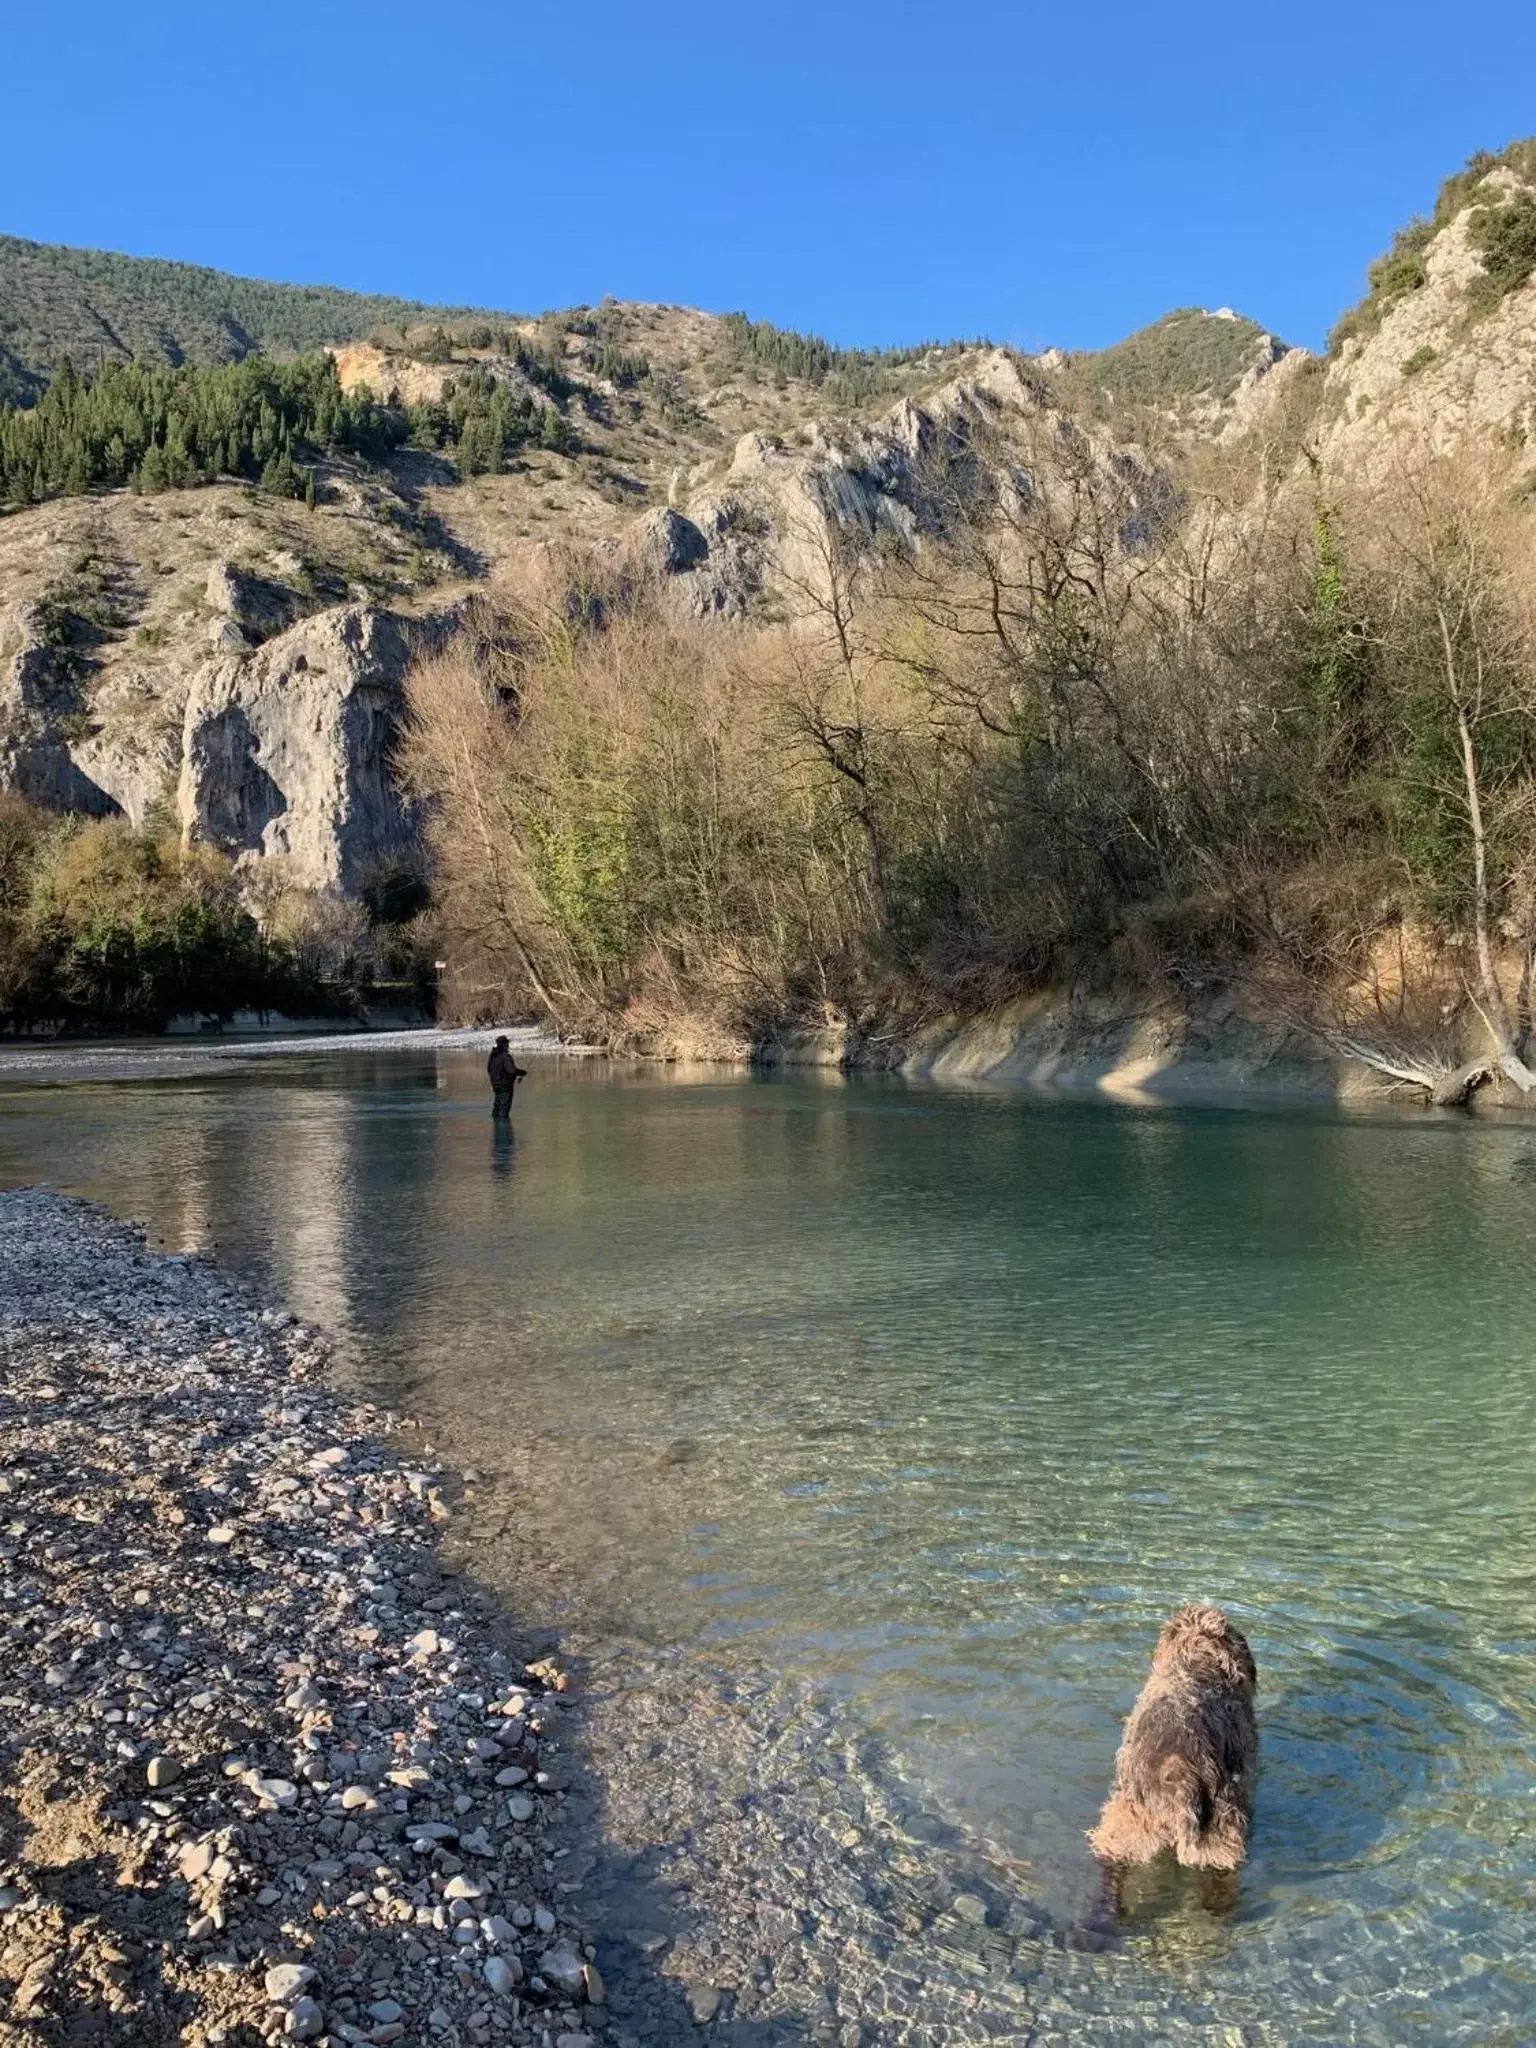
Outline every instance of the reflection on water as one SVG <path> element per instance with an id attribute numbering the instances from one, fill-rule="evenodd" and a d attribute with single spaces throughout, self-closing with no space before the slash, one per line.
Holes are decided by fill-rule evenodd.
<path id="1" fill-rule="evenodd" d="M 1529 1136 L 1484 1124 L 1038 1105 L 822 1079 L 760 1081 L 537 1066 L 510 1132 L 493 1126 L 476 1060 L 394 1056 L 184 1085 L 10 1096 L 0 1131 L 0 1176 L 49 1179 L 102 1195 L 176 1244 L 220 1243 L 343 1337 L 350 1365 L 489 1475 L 484 1541 L 510 1578 L 536 1558 L 581 1621 L 782 1669 L 843 1695 L 931 1800 L 984 1836 L 1063 1919 L 1081 1910 L 1093 1882 L 1081 1844 L 1159 1619 L 1195 1595 L 1229 1605 L 1259 1656 L 1264 1757 L 1253 1863 L 1225 1919 L 1180 1908 L 1161 1876 L 1143 1886 L 1137 2014 L 1198 2010 L 1259 2040 L 1525 2040 L 1536 1700 L 1536 1585 L 1526 1543 L 1536 1382 L 1530 1359 Z M 1058 1965 L 1044 2006 L 1085 2012 L 1118 1964 L 1080 1955 Z"/>

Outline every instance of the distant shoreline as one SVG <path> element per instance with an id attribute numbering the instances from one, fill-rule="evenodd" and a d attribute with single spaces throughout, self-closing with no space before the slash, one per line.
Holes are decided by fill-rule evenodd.
<path id="1" fill-rule="evenodd" d="M 474 1051 L 488 1049 L 497 1033 L 505 1030 L 519 1055 L 588 1057 L 595 1048 L 561 1043 L 533 1027 L 510 1025 L 470 1027 L 318 1032 L 280 1037 L 165 1039 L 99 1043 L 78 1040 L 68 1044 L 0 1043 L 0 1085 L 116 1082 L 194 1077 L 272 1058 L 408 1051 Z"/>

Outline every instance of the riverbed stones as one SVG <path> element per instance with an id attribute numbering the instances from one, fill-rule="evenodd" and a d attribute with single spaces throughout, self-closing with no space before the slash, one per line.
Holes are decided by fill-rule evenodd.
<path id="1" fill-rule="evenodd" d="M 497 1768 L 534 1773 L 564 1740 L 490 1704 L 538 1707 L 545 1681 L 526 1675 L 503 1620 L 441 1569 L 433 1507 L 445 1480 L 415 1441 L 409 1480 L 384 1435 L 396 1425 L 325 1390 L 328 1348 L 311 1329 L 262 1304 L 203 1259 L 148 1254 L 141 1235 L 82 1205 L 34 1190 L 0 1195 L 0 1772 L 16 1815 L 0 1834 L 0 2011 L 30 2038 L 220 2043 L 273 2040 L 539 2047 L 573 2028 L 587 1930 L 568 1814 L 554 1795 L 510 1816 Z M 576 1967 L 538 1993 L 529 1980 L 550 1947 L 564 1947 Z"/>
<path id="2" fill-rule="evenodd" d="M 344 1404 L 326 1390 L 327 1348 L 312 1330 L 271 1313 L 200 1258 L 161 1258 L 97 1211 L 35 1193 L 0 1198 L 0 1773 L 49 1832 L 0 1838 L 0 2011 L 36 2039 L 67 2039 L 66 2015 L 102 2016 L 106 2040 L 255 2044 L 320 2015 L 320 2033 L 285 2036 L 383 2048 L 547 2048 L 558 2042 L 672 2048 L 711 2035 L 939 2048 L 1049 2036 L 1048 2015 L 1083 2013 L 1057 1984 L 1032 2012 L 1040 1951 L 1010 1967 L 1036 1911 L 988 1892 L 990 1926 L 966 1928 L 951 1909 L 963 1885 L 927 1867 L 828 1716 L 772 1686 L 758 1698 L 738 1682 L 626 1645 L 581 1645 L 581 1686 L 548 1656 L 530 1664 L 478 1601 L 472 1517 L 443 1560 L 431 1506 L 446 1480 L 418 1435 L 402 1461 L 391 1420 Z M 266 1996 L 265 1971 L 284 1965 L 315 1971 L 284 2003 Z M 149 1786 L 148 1762 L 173 1753 L 184 1769 L 175 1785 Z M 65 1828 L 77 1842 L 66 1875 L 52 1858 Z M 559 1948 L 570 1954 L 562 1985 L 542 1965 Z M 514 1980 L 498 1992 L 484 1968 L 496 1959 Z M 210 1526 L 239 1532 L 231 1545 L 209 1544 Z M 108 1930 L 124 1962 L 97 1957 Z M 479 1894 L 447 1896 L 459 1876 Z"/>

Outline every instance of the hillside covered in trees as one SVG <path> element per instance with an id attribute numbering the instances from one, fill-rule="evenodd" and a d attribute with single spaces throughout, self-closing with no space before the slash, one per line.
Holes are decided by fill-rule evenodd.
<path id="1" fill-rule="evenodd" d="M 330 287 L 275 284 L 190 264 L 51 245 L 0 234 L 0 400 L 26 401 L 39 393 L 61 358 L 68 355 L 83 374 L 103 364 L 137 359 L 171 365 L 232 363 L 256 352 L 290 354 L 364 336 L 379 328 L 465 315 L 468 308 L 438 308 L 387 295 L 360 294 Z"/>

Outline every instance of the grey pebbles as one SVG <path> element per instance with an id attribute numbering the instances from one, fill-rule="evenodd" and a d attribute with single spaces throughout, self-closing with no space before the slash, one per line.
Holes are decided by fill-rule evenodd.
<path id="1" fill-rule="evenodd" d="M 0 2006 L 4 2039 L 219 2043 L 523 2044 L 577 2048 L 610 2028 L 592 1937 L 561 1864 L 563 1793 L 530 1788 L 558 1780 L 566 1706 L 550 1666 L 526 1670 L 498 1636 L 494 1607 L 440 1562 L 434 1541 L 448 1513 L 441 1472 L 400 1458 L 382 1441 L 390 1420 L 313 1383 L 327 1361 L 322 1339 L 198 1258 L 147 1253 L 140 1234 L 82 1203 L 27 1189 L 0 1195 Z"/>

